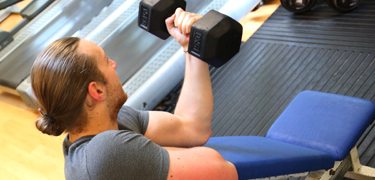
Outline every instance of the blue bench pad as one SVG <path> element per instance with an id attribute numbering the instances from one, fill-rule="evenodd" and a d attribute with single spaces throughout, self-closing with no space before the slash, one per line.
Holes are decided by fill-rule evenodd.
<path id="1" fill-rule="evenodd" d="M 301 146 L 323 151 L 328 153 L 338 161 L 343 160 L 349 153 L 363 133 L 375 117 L 375 103 L 368 100 L 347 96 L 311 91 L 303 91 L 297 95 L 274 123 L 268 132 L 266 137 L 280 141 Z"/>
<path id="2" fill-rule="evenodd" d="M 216 150 L 228 161 L 233 163 L 236 167 L 240 179 L 248 179 L 266 177 L 311 171 L 323 169 L 329 169 L 333 167 L 334 163 L 334 159 L 328 153 L 283 142 L 263 137 L 253 136 L 231 136 L 229 137 L 213 137 L 204 145 Z"/>

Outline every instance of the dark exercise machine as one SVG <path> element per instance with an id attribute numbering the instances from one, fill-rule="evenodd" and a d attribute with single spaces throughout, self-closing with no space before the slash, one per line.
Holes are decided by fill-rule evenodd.
<path id="1" fill-rule="evenodd" d="M 63 10 L 52 19 L 48 24 L 37 31 L 31 36 L 25 39 L 18 47 L 0 59 L 0 86 L 10 89 L 16 89 L 19 84 L 28 77 L 32 64 L 39 53 L 49 44 L 56 39 L 72 35 L 79 30 L 85 25 L 91 21 L 92 17 L 96 16 L 104 7 L 111 3 L 111 1 L 98 0 L 94 2 L 86 0 L 81 0 L 79 1 L 75 0 L 65 6 Z M 28 12 L 26 16 L 35 16 L 31 11 L 24 11 Z M 29 6 L 30 9 L 33 6 Z"/>
<path id="2" fill-rule="evenodd" d="M 17 3 L 23 1 L 21 0 L 0 0 L 0 10 L 4 9 Z"/>
<path id="3" fill-rule="evenodd" d="M 23 9 L 21 10 L 19 14 L 23 17 L 23 20 L 9 32 L 0 30 L 0 51 L 3 49 L 14 40 L 13 37 L 17 32 L 21 29 L 34 18 L 47 7 L 53 2 L 56 0 L 34 0 Z M 3 9 L 12 5 L 20 1 L 0 1 L 0 9 Z"/>

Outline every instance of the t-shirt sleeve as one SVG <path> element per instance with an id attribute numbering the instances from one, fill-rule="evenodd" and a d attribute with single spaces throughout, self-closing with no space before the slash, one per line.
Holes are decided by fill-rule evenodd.
<path id="1" fill-rule="evenodd" d="M 167 150 L 154 143 L 150 140 L 140 134 L 126 130 L 120 131 L 107 131 L 96 136 L 89 143 L 86 148 L 91 150 L 87 152 L 87 169 L 90 179 L 100 180 L 103 179 L 109 179 L 114 180 L 119 179 L 131 179 L 154 180 L 166 180 L 168 175 L 169 167 L 169 155 Z"/>
<path id="2" fill-rule="evenodd" d="M 130 130 L 144 135 L 147 129 L 148 124 L 149 120 L 149 115 L 148 111 L 141 111 L 124 105 L 120 110 L 118 114 L 117 121 L 119 126 L 119 130 Z"/>

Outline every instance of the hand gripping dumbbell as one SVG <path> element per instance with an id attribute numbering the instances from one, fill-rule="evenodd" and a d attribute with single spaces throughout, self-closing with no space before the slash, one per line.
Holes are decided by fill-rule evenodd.
<path id="1" fill-rule="evenodd" d="M 188 47 L 188 52 L 192 55 L 202 60 L 215 67 L 220 67 L 230 60 L 233 56 L 239 52 L 241 43 L 242 33 L 242 25 L 230 17 L 213 10 L 211 10 L 193 25 L 190 32 L 190 39 Z M 166 28 L 165 21 L 167 18 L 174 14 L 175 10 L 179 7 L 185 9 L 187 3 L 183 0 L 142 0 L 140 3 L 138 21 L 138 26 L 162 39 L 166 39 L 170 36 Z"/>

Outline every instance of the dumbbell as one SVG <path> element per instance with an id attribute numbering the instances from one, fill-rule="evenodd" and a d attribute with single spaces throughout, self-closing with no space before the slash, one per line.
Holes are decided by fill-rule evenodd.
<path id="1" fill-rule="evenodd" d="M 291 12 L 298 13 L 303 13 L 308 11 L 317 4 L 317 0 L 281 0 L 281 3 L 284 8 Z"/>
<path id="2" fill-rule="evenodd" d="M 327 0 L 327 4 L 333 9 L 340 12 L 348 12 L 353 10 L 359 6 L 362 2 L 362 0 Z"/>
<path id="3" fill-rule="evenodd" d="M 308 11 L 317 4 L 317 0 L 280 0 L 283 7 L 289 11 L 296 13 L 303 13 Z M 327 0 L 327 4 L 333 9 L 340 12 L 348 12 L 353 10 L 359 6 L 360 3 L 361 5 L 362 0 Z"/>
<path id="4" fill-rule="evenodd" d="M 242 25 L 230 17 L 213 10 L 211 10 L 193 25 L 190 32 L 190 39 L 188 47 L 188 52 L 192 55 L 202 60 L 215 67 L 220 67 L 230 60 L 235 55 L 239 52 L 241 43 L 242 33 Z M 179 7 L 185 10 L 186 6 L 186 2 L 183 0 L 142 0 L 140 3 L 138 21 L 138 26 L 162 39 L 167 39 L 169 36 L 164 20 L 174 14 L 175 10 Z"/>

